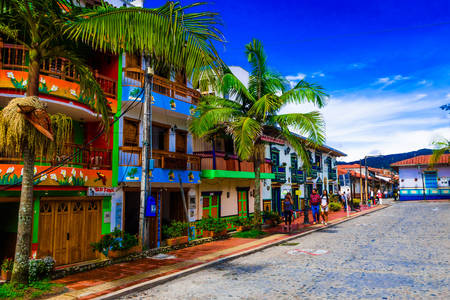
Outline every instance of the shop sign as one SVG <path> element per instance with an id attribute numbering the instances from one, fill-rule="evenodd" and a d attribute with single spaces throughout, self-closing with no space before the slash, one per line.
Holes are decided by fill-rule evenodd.
<path id="1" fill-rule="evenodd" d="M 115 188 L 105 187 L 89 187 L 88 190 L 88 196 L 112 196 L 115 192 Z"/>

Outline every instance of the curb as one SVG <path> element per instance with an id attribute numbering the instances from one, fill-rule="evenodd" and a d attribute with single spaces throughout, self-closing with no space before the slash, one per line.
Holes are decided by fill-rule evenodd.
<path id="1" fill-rule="evenodd" d="M 314 233 L 314 232 L 329 228 L 356 218 L 370 214 L 389 207 L 392 205 L 385 204 L 385 205 L 374 210 L 371 210 L 360 214 L 342 218 L 338 221 L 327 226 L 315 228 L 310 230 L 287 237 L 277 241 L 238 253 L 209 262 L 184 270 L 147 281 L 128 287 L 119 290 L 102 296 L 96 297 L 93 299 L 103 300 L 116 299 L 127 295 L 145 290 L 165 283 L 178 278 L 183 277 L 210 267 L 232 260 L 258 252 L 266 249 L 306 235 Z"/>

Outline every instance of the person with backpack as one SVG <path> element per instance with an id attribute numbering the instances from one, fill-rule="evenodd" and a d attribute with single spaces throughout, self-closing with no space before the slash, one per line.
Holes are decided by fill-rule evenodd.
<path id="1" fill-rule="evenodd" d="M 285 227 L 286 230 L 291 231 L 291 225 L 293 213 L 293 205 L 292 200 L 291 193 L 287 193 L 285 197 L 284 206 Z"/>
<path id="2" fill-rule="evenodd" d="M 322 219 L 322 224 L 327 225 L 328 219 L 328 214 L 329 206 L 328 208 L 329 200 L 327 190 L 325 190 L 324 189 L 323 194 L 321 197 L 320 212 Z"/>
<path id="3" fill-rule="evenodd" d="M 320 201 L 321 203 L 320 195 L 317 194 L 317 190 L 315 189 L 313 189 L 311 194 L 310 197 L 311 208 L 313 217 L 313 224 L 316 224 L 316 222 L 320 222 L 320 218 L 319 214 L 320 208 Z"/>

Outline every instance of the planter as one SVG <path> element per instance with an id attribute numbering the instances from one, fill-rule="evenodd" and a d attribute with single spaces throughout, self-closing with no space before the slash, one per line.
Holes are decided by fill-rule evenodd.
<path id="1" fill-rule="evenodd" d="M 227 235 L 227 231 L 226 229 L 220 232 L 217 232 L 213 231 L 203 230 L 203 237 L 217 237 Z"/>
<path id="2" fill-rule="evenodd" d="M 141 250 L 139 246 L 135 246 L 131 248 L 124 250 L 110 250 L 109 249 L 108 254 L 106 257 L 102 252 L 101 254 L 101 258 L 104 259 L 112 259 L 121 257 L 126 256 L 133 253 L 140 252 Z"/>
<path id="3" fill-rule="evenodd" d="M 167 244 L 168 246 L 172 246 L 182 244 L 188 243 L 188 236 L 183 236 L 179 237 L 171 238 L 167 239 Z"/>
<path id="4" fill-rule="evenodd" d="M 1 273 L 1 277 L 3 280 L 10 281 L 12 273 L 12 271 L 6 271 L 2 270 Z"/>

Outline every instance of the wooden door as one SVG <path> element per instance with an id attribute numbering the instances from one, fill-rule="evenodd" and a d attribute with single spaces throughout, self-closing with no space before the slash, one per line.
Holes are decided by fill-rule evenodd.
<path id="1" fill-rule="evenodd" d="M 181 153 L 186 153 L 187 151 L 187 132 L 182 130 L 177 130 L 176 133 L 176 152 Z"/>
<path id="2" fill-rule="evenodd" d="M 208 217 L 218 218 L 219 216 L 219 202 L 220 200 L 219 195 L 214 194 L 216 195 L 211 195 L 203 196 L 203 218 Z"/>
<path id="3" fill-rule="evenodd" d="M 101 219 L 102 215 L 101 202 L 100 200 L 93 200 L 84 202 L 85 216 L 85 224 L 84 226 L 85 230 L 85 234 L 84 241 L 80 245 L 84 250 L 84 260 L 90 260 L 94 259 L 98 257 L 98 252 L 92 252 L 91 243 L 100 241 L 101 235 Z M 72 235 L 75 234 L 82 236 L 82 232 L 72 233 Z"/>
<path id="4" fill-rule="evenodd" d="M 54 221 L 53 250 L 53 257 L 55 260 L 57 265 L 69 264 L 68 250 L 69 244 L 68 246 L 69 235 L 68 231 L 69 219 L 69 201 L 54 201 L 55 213 Z"/>
<path id="5" fill-rule="evenodd" d="M 40 206 L 39 223 L 38 234 L 39 238 L 38 257 L 51 256 L 55 259 L 57 265 L 70 264 L 97 258 L 98 254 L 92 251 L 91 243 L 99 241 L 101 234 L 101 200 L 84 201 L 81 199 L 73 201 L 41 201 Z"/>
<path id="6" fill-rule="evenodd" d="M 248 191 L 246 190 L 238 190 L 238 216 L 241 217 L 247 217 L 248 215 Z"/>

